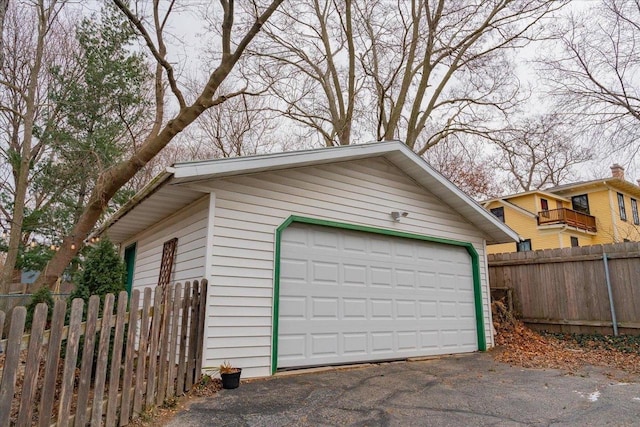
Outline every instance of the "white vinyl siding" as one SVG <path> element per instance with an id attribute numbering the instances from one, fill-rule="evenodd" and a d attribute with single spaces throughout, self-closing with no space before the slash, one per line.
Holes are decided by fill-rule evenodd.
<path id="1" fill-rule="evenodd" d="M 199 188 L 209 187 L 216 197 L 212 240 L 213 245 L 209 268 L 211 272 L 206 327 L 205 352 L 203 366 L 216 366 L 226 359 L 243 368 L 243 377 L 268 376 L 271 368 L 271 335 L 273 294 L 275 230 L 291 215 L 296 215 L 462 241 L 472 243 L 483 260 L 484 254 L 484 237 L 481 232 L 432 194 L 418 185 L 395 166 L 380 158 L 376 158 L 219 179 L 214 181 L 197 183 Z M 483 292 L 483 309 L 487 342 L 491 343 L 488 283 L 484 263 L 480 263 Z M 398 222 L 393 221 L 390 215 L 392 211 L 405 211 L 410 214 Z M 221 339 L 230 336 L 229 327 L 233 328 L 233 340 Z"/>
<path id="2" fill-rule="evenodd" d="M 206 234 L 208 211 L 208 195 L 197 201 L 151 227 L 123 244 L 123 248 L 137 241 L 133 283 L 134 288 L 143 288 L 157 285 L 164 242 L 173 238 L 178 238 L 174 265 L 170 283 L 200 280 L 204 277 Z"/>

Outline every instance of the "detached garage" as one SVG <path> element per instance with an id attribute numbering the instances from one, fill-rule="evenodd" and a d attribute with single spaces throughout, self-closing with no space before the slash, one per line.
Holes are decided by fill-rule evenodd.
<path id="1" fill-rule="evenodd" d="M 486 244 L 517 241 L 519 236 L 444 178 L 399 141 L 258 156 L 176 164 L 154 180 L 106 223 L 101 231 L 119 244 L 128 264 L 130 283 L 137 288 L 157 285 L 160 271 L 171 273 L 171 282 L 208 278 L 209 284 L 203 366 L 215 366 L 225 359 L 242 368 L 244 377 L 267 376 L 279 369 L 386 360 L 484 350 L 493 343 L 486 262 Z M 167 259 L 173 262 L 167 271 Z"/>

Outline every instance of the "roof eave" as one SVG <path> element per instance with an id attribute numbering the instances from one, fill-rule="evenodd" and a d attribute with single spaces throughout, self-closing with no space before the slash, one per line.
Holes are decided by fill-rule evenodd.
<path id="1" fill-rule="evenodd" d="M 151 195 L 173 176 L 173 172 L 172 168 L 167 168 L 155 177 L 137 193 L 123 205 L 110 217 L 93 232 L 90 236 L 99 236 L 143 201 Z"/>

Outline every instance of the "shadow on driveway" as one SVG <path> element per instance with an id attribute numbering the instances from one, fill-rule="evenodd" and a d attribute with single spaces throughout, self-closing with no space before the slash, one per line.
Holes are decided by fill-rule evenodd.
<path id="1" fill-rule="evenodd" d="M 593 368 L 586 369 L 579 375 L 571 375 L 559 370 L 524 369 L 495 362 L 489 353 L 464 355 L 423 361 L 384 363 L 355 369 L 339 370 L 276 377 L 244 383 L 236 390 L 223 390 L 213 397 L 194 400 L 188 409 L 179 413 L 168 425 L 176 427 L 201 426 L 476 426 L 484 425 L 515 426 L 522 425 L 625 426 L 640 425 L 640 383 L 622 383 L 612 380 Z"/>

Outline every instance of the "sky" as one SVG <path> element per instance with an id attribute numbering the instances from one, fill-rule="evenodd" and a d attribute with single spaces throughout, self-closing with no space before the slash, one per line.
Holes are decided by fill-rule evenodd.
<path id="1" fill-rule="evenodd" d="M 188 5 L 188 7 L 179 7 L 174 11 L 168 24 L 168 56 L 176 68 L 180 80 L 197 78 L 201 79 L 208 75 L 207 56 L 206 51 L 215 50 L 215 46 L 211 46 L 211 42 L 218 39 L 208 34 L 207 21 L 201 17 L 205 9 L 219 8 L 218 3 L 205 0 L 184 0 L 176 4 Z M 614 153 L 607 155 L 602 154 L 596 160 L 584 164 L 575 170 L 577 179 L 591 179 L 608 177 L 611 173 L 609 167 L 614 163 L 619 163 L 625 165 L 627 179 L 635 183 L 640 176 L 640 158 L 636 154 L 635 161 L 630 161 L 629 156 L 622 153 Z M 527 110 L 534 114 L 544 112 L 548 107 L 542 100 L 546 98 L 530 62 L 543 49 L 548 49 L 549 45 L 532 44 L 517 53 L 518 68 L 518 77 L 524 82 L 530 83 L 537 88 L 533 95 L 536 100 L 527 106 Z M 595 1 L 574 1 L 567 7 L 566 12 L 579 12 L 583 11 L 592 5 Z M 101 2 L 94 0 L 80 3 L 88 10 L 98 10 Z M 353 142 L 370 142 L 365 135 L 366 140 Z M 140 4 L 150 4 L 144 1 Z"/>

